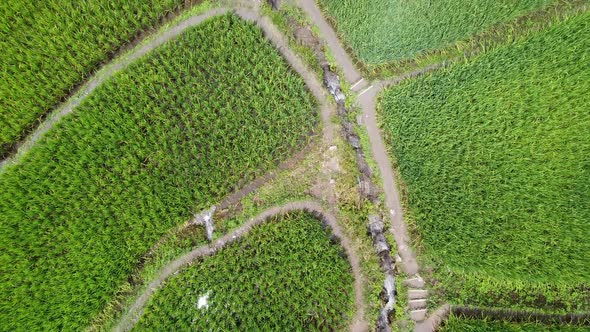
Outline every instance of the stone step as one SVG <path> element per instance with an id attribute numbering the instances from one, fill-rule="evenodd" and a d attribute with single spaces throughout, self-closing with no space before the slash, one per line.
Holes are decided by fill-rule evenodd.
<path id="1" fill-rule="evenodd" d="M 408 297 L 410 300 L 425 299 L 428 297 L 428 292 L 427 290 L 415 289 L 411 289 L 409 290 L 408 291 Z"/>
<path id="2" fill-rule="evenodd" d="M 410 312 L 410 317 L 413 321 L 418 322 L 424 321 L 426 318 L 427 310 L 425 309 L 422 309 L 418 310 L 414 310 Z"/>
<path id="3" fill-rule="evenodd" d="M 404 280 L 403 285 L 410 288 L 424 288 L 425 284 L 424 280 L 420 277 L 418 277 L 420 276 Z"/>
<path id="4" fill-rule="evenodd" d="M 420 299 L 418 300 L 410 300 L 408 303 L 410 309 L 413 310 L 426 308 L 427 304 L 427 300 L 425 299 Z"/>

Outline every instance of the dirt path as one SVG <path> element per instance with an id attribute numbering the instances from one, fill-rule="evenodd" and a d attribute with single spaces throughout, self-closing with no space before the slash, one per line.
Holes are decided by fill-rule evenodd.
<path id="1" fill-rule="evenodd" d="M 121 319 L 114 331 L 130 331 L 143 315 L 143 310 L 151 297 L 164 281 L 182 268 L 199 258 L 212 255 L 225 246 L 244 236 L 254 227 L 276 216 L 281 216 L 287 213 L 297 211 L 305 211 L 313 214 L 332 229 L 332 234 L 340 240 L 350 262 L 354 276 L 355 304 L 358 309 L 355 315 L 353 326 L 363 326 L 364 307 L 363 296 L 363 284 L 360 266 L 360 260 L 354 251 L 351 242 L 343 233 L 335 217 L 324 209 L 320 204 L 314 201 L 301 201 L 288 203 L 282 206 L 273 207 L 266 210 L 234 231 L 227 234 L 210 244 L 196 249 L 180 257 L 163 268 L 159 274 L 136 300 L 129 310 Z"/>
<path id="2" fill-rule="evenodd" d="M 104 67 L 80 88 L 79 92 L 75 94 L 67 101 L 49 115 L 44 122 L 37 127 L 18 147 L 15 153 L 0 162 L 0 172 L 9 165 L 18 163 L 21 157 L 27 153 L 37 141 L 65 116 L 71 114 L 96 88 L 109 79 L 117 72 L 128 67 L 132 63 L 149 52 L 180 35 L 186 30 L 197 25 L 210 18 L 229 12 L 229 8 L 216 8 L 202 14 L 190 17 L 163 31 L 156 33 L 156 37 L 135 48 L 129 53 L 118 57 Z M 295 71 L 303 78 L 309 90 L 319 102 L 323 129 L 324 141 L 331 141 L 333 134 L 333 125 L 330 120 L 332 112 L 320 83 L 310 69 L 288 48 L 286 40 L 268 18 L 261 18 L 256 11 L 241 9 L 236 13 L 244 19 L 255 22 L 263 30 L 265 34 Z"/>
<path id="3" fill-rule="evenodd" d="M 296 0 L 298 4 L 308 15 L 320 30 L 329 48 L 336 59 L 339 65 L 342 69 L 345 76 L 346 81 L 352 84 L 360 80 L 363 77 L 353 64 L 353 63 L 338 39 L 337 35 L 323 15 L 314 0 Z"/>
<path id="4" fill-rule="evenodd" d="M 363 122 L 365 125 L 369 136 L 373 158 L 377 162 L 383 183 L 383 188 L 385 192 L 385 204 L 392 222 L 392 226 L 391 230 L 395 238 L 397 245 L 398 253 L 402 259 L 404 271 L 407 275 L 412 276 L 418 273 L 418 266 L 414 252 L 409 246 L 410 240 L 406 226 L 403 220 L 403 213 L 398 191 L 388 154 L 377 123 L 375 108 L 375 98 L 382 87 L 374 87 L 358 97 L 358 101 L 363 110 Z"/>

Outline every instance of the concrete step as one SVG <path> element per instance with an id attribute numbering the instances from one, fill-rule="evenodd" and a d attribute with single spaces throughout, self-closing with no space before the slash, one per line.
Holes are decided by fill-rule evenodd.
<path id="1" fill-rule="evenodd" d="M 425 299 L 421 299 L 417 300 L 410 300 L 408 303 L 409 307 L 411 310 L 422 309 L 426 308 L 427 304 L 427 300 Z"/>
<path id="2" fill-rule="evenodd" d="M 363 78 L 360 78 L 359 80 L 351 85 L 351 90 L 358 93 L 360 91 L 368 85 L 368 81 Z"/>
<path id="3" fill-rule="evenodd" d="M 408 296 L 409 300 L 426 299 L 428 296 L 428 292 L 427 290 L 415 289 L 411 289 L 409 290 L 408 291 Z"/>
<path id="4" fill-rule="evenodd" d="M 358 95 L 359 97 L 372 89 L 373 89 L 374 86 L 372 85 L 369 86 L 363 89 L 359 92 L 358 91 Z"/>
<path id="5" fill-rule="evenodd" d="M 422 309 L 418 310 L 414 310 L 410 312 L 410 317 L 413 321 L 418 322 L 424 321 L 426 318 L 427 310 L 425 309 Z"/>
<path id="6" fill-rule="evenodd" d="M 416 277 L 404 280 L 403 284 L 407 287 L 412 288 L 424 288 L 425 284 L 424 280 L 420 277 L 418 276 Z"/>

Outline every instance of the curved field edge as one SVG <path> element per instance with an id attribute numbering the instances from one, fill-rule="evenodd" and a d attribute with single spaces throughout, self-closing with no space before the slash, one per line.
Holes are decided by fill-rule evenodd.
<path id="1" fill-rule="evenodd" d="M 528 131 L 532 131 L 535 125 L 542 127 L 544 123 L 555 123 L 556 129 L 565 126 L 559 121 L 555 122 L 559 114 L 563 114 L 564 109 L 570 112 L 584 108 L 588 101 L 579 89 L 589 82 L 588 71 L 582 68 L 578 70 L 566 69 L 568 74 L 560 74 L 559 68 L 565 68 L 563 58 L 571 58 L 569 64 L 576 66 L 583 65 L 584 52 L 588 48 L 584 46 L 587 41 L 580 32 L 587 28 L 588 12 L 567 18 L 560 22 L 553 22 L 546 31 L 533 34 L 527 39 L 521 39 L 509 45 L 499 47 L 485 54 L 479 56 L 464 64 L 460 63 L 423 78 L 405 82 L 383 94 L 380 113 L 382 118 L 384 132 L 397 163 L 396 168 L 400 169 L 404 183 L 403 190 L 405 194 L 411 222 L 415 228 L 414 232 L 423 255 L 423 260 L 428 270 L 436 266 L 431 282 L 437 283 L 436 292 L 440 298 L 445 299 L 450 295 L 452 301 L 464 304 L 479 304 L 494 301 L 486 299 L 486 293 L 508 305 L 511 304 L 518 308 L 530 305 L 534 308 L 546 306 L 550 310 L 574 311 L 587 310 L 590 300 L 590 293 L 587 281 L 583 276 L 584 266 L 577 263 L 573 268 L 569 264 L 583 256 L 583 240 L 577 241 L 559 236 L 553 236 L 549 237 L 559 242 L 564 241 L 572 245 L 575 250 L 582 250 L 580 254 L 563 254 L 566 260 L 556 257 L 541 265 L 528 263 L 520 265 L 517 269 L 527 267 L 536 271 L 544 271 L 555 263 L 568 266 L 556 269 L 560 272 L 553 273 L 551 280 L 538 280 L 528 283 L 515 278 L 508 282 L 512 277 L 506 275 L 501 278 L 490 275 L 489 269 L 477 276 L 476 268 L 472 267 L 474 261 L 480 263 L 490 258 L 472 258 L 461 264 L 454 263 L 455 268 L 445 267 L 448 254 L 452 252 L 449 244 L 458 241 L 465 243 L 465 239 L 473 239 L 472 233 L 466 237 L 456 235 L 453 230 L 453 223 L 448 221 L 457 219 L 458 211 L 450 212 L 446 211 L 450 201 L 442 198 L 437 200 L 436 214 L 445 223 L 440 223 L 438 228 L 445 227 L 445 230 L 429 228 L 427 232 L 421 228 L 420 223 L 423 218 L 429 218 L 433 210 L 426 211 L 422 201 L 420 211 L 416 210 L 417 199 L 415 185 L 420 178 L 425 179 L 429 178 L 436 179 L 438 186 L 443 186 L 451 181 L 445 180 L 444 176 L 453 173 L 442 166 L 438 167 L 437 176 L 430 175 L 422 166 L 432 164 L 432 159 L 423 154 L 421 161 L 413 161 L 411 165 L 404 159 L 427 142 L 437 141 L 437 154 L 448 155 L 453 152 L 462 155 L 467 151 L 489 151 L 471 148 L 467 145 L 445 146 L 449 142 L 461 142 L 458 138 L 448 139 L 449 134 L 457 118 L 465 119 L 461 115 L 460 111 L 456 111 L 453 116 L 447 119 L 444 130 L 438 132 L 433 126 L 438 122 L 436 118 L 445 113 L 447 102 L 457 106 L 461 102 L 475 109 L 477 115 L 486 112 L 485 108 L 476 106 L 480 99 L 485 99 L 475 93 L 468 99 L 463 99 L 462 93 L 457 93 L 471 83 L 464 83 L 475 76 L 469 71 L 475 68 L 482 70 L 487 65 L 489 70 L 481 77 L 495 77 L 494 86 L 489 85 L 496 95 L 496 102 L 500 103 L 508 101 L 512 102 L 511 106 L 504 109 L 508 112 L 514 112 L 523 103 L 534 108 L 539 99 L 536 91 L 546 90 L 550 94 L 556 91 L 565 91 L 570 95 L 564 94 L 550 103 L 557 107 L 550 107 L 553 122 L 543 121 L 541 117 L 528 125 Z M 518 81 L 521 86 L 517 89 L 508 89 L 509 93 L 498 96 L 499 86 L 504 83 L 510 82 L 510 77 L 514 77 L 527 72 L 536 76 L 539 83 L 527 97 L 526 88 L 527 80 Z M 558 56 L 560 60 L 558 66 L 553 59 L 546 62 L 547 66 L 539 66 L 535 57 L 544 53 L 534 51 L 536 47 L 525 43 L 531 39 L 536 41 L 536 45 L 552 45 L 548 48 L 562 47 Z M 489 61 L 496 55 L 509 54 L 511 48 L 517 48 L 523 52 L 517 60 L 502 61 L 500 66 Z M 428 241 L 425 237 L 438 235 L 443 233 L 445 237 L 456 236 L 454 241 L 448 239 L 444 243 L 440 241 L 434 249 L 431 244 L 425 247 Z M 427 110 L 432 108 L 438 110 L 438 114 L 432 112 L 430 120 L 423 119 L 419 114 L 417 101 L 420 101 L 419 109 Z M 497 270 L 507 271 L 515 267 L 511 265 L 507 270 L 494 254 L 495 266 L 491 271 L 497 275 Z M 579 174 L 573 178 L 578 180 L 579 193 L 589 193 L 583 189 L 585 176 Z M 535 244 L 527 242 L 527 244 L 509 248 L 506 252 L 513 253 L 515 249 L 529 248 Z M 554 136 L 549 128 L 545 128 L 541 141 Z M 573 25 L 577 24 L 577 33 L 564 31 L 568 24 Z M 577 37 L 576 46 L 564 51 L 564 43 L 571 43 Z M 578 117 L 572 114 L 577 126 L 583 126 L 584 117 Z M 574 106 L 564 106 L 568 103 L 563 103 L 560 98 L 575 100 Z M 460 290 L 465 286 L 459 280 L 472 280 L 467 282 L 467 288 L 475 294 Z M 399 131 L 403 122 L 410 130 L 402 134 Z M 428 130 L 419 135 L 420 127 L 425 124 L 429 124 Z M 512 241 L 497 239 L 495 247 Z M 449 94 L 444 85 L 453 85 L 454 93 Z M 460 75 L 462 82 L 453 83 L 453 75 Z M 510 211 L 510 209 L 500 209 L 491 207 L 484 210 L 493 211 Z M 508 75 L 496 75 L 507 68 L 512 68 Z M 466 303 L 464 297 L 475 298 L 477 303 Z M 541 256 L 554 253 L 553 249 L 544 249 Z M 437 188 L 429 187 L 428 192 L 447 192 Z M 503 125 L 506 135 L 510 135 L 512 128 Z M 584 131 L 578 129 L 570 138 L 579 135 L 583 135 Z M 551 205 L 556 206 L 555 197 L 546 201 Z M 588 145 L 575 145 L 576 149 L 584 150 Z M 469 253 L 473 254 L 474 250 L 464 249 L 461 254 Z M 419 177 L 411 169 L 422 169 Z M 583 155 L 584 152 L 571 154 L 572 158 Z M 580 233 L 567 231 L 572 236 L 580 236 Z M 396 118 L 390 113 L 396 113 L 398 117 L 407 118 L 394 120 Z M 486 205 L 482 204 L 476 211 L 483 210 Z M 586 205 L 582 204 L 577 207 L 583 211 Z M 541 78 L 543 74 L 549 75 L 551 79 Z M 474 84 L 481 84 L 482 78 L 478 81 L 473 80 Z M 561 38 L 564 34 L 568 35 L 572 37 L 565 39 Z M 392 112 L 395 107 L 404 110 Z M 577 142 L 585 142 L 589 141 L 582 138 Z M 480 175 L 483 179 L 491 173 Z M 529 272 L 524 272 L 527 278 L 531 276 Z M 527 298 L 527 291 L 531 291 L 530 298 Z M 561 109 L 562 113 L 555 113 L 556 109 Z M 475 120 L 485 124 L 486 120 Z M 510 151 L 511 146 L 507 146 L 505 150 Z M 421 196 L 427 192 L 421 189 Z M 572 280 L 572 273 L 578 276 Z M 545 36 L 553 34 L 553 39 Z M 575 88 L 570 88 L 575 80 Z M 463 128 L 463 133 L 471 130 Z M 494 223 L 485 227 L 495 227 Z M 412 126 L 408 121 L 412 117 Z M 578 202 L 587 202 L 587 200 L 578 200 Z M 453 197 L 453 192 L 446 198 Z M 553 43 L 556 38 L 561 41 Z M 495 153 L 494 157 L 503 155 Z M 546 67 L 557 66 L 557 69 Z M 395 135 L 391 132 L 395 127 Z M 499 184 L 495 189 L 503 187 Z M 544 52 L 552 54 L 549 50 Z M 471 160 L 468 164 L 475 163 Z M 494 234 L 499 234 L 497 229 Z M 584 170 L 575 167 L 573 169 Z M 478 181 L 477 177 L 472 181 Z M 538 254 L 532 257 L 540 257 Z M 551 223 L 552 228 L 556 227 Z M 432 106 L 436 102 L 436 107 Z M 549 289 L 547 285 L 552 285 Z"/>
<path id="2" fill-rule="evenodd" d="M 249 230 L 248 234 L 221 249 L 213 256 L 198 259 L 166 281 L 154 295 L 144 310 L 144 314 L 136 326 L 136 330 L 157 330 L 162 328 L 178 330 L 193 329 L 215 329 L 230 330 L 234 329 L 311 330 L 344 330 L 349 324 L 354 305 L 352 269 L 338 243 L 339 239 L 331 237 L 328 225 L 309 213 L 294 211 L 278 217 L 272 217 Z M 200 296 L 207 296 L 207 306 L 195 307 Z"/>
<path id="3" fill-rule="evenodd" d="M 272 170 L 257 178 L 243 187 L 238 191 L 233 192 L 215 205 L 215 211 L 212 216 L 214 228 L 213 240 L 240 227 L 243 223 L 261 213 L 264 207 L 285 204 L 290 201 L 312 199 L 305 191 L 314 181 L 312 172 L 308 171 L 309 164 L 317 158 L 317 145 L 313 139 L 309 145 L 279 166 L 277 170 Z M 88 326 L 87 331 L 95 331 L 112 330 L 119 319 L 145 289 L 151 280 L 156 278 L 160 270 L 177 258 L 200 246 L 206 245 L 208 242 L 205 226 L 196 222 L 194 215 L 190 220 L 168 232 L 142 256 L 138 265 L 126 283 L 120 285 L 116 294 L 102 312 L 94 317 L 92 323 Z M 305 180 L 301 181 L 300 175 L 305 168 Z"/>
<path id="4" fill-rule="evenodd" d="M 111 78 L 118 72 L 125 69 L 135 61 L 149 53 L 169 40 L 173 39 L 187 29 L 198 24 L 207 18 L 221 14 L 229 10 L 222 8 L 215 9 L 210 1 L 205 1 L 183 12 L 155 32 L 140 40 L 136 41 L 136 45 L 129 50 L 115 57 L 103 66 L 97 69 L 95 73 L 79 86 L 74 93 L 43 118 L 42 122 L 20 141 L 16 142 L 10 152 L 2 156 L 0 163 L 0 174 L 7 166 L 18 164 L 23 156 L 57 123 L 65 116 L 70 114 L 98 87 Z"/>
<path id="5" fill-rule="evenodd" d="M 363 293 L 362 280 L 359 263 L 359 258 L 354 252 L 352 243 L 344 234 L 335 217 L 324 209 L 320 203 L 308 200 L 291 202 L 270 208 L 249 220 L 237 229 L 225 235 L 206 246 L 195 249 L 172 262 L 162 269 L 158 276 L 153 280 L 120 320 L 115 330 L 120 331 L 128 331 L 136 324 L 143 314 L 144 308 L 154 294 L 163 284 L 165 280 L 174 275 L 181 269 L 192 262 L 204 256 L 208 256 L 216 253 L 226 245 L 232 243 L 250 232 L 252 228 L 278 216 L 287 215 L 294 212 L 306 212 L 321 220 L 325 227 L 329 227 L 334 238 L 339 240 L 344 250 L 350 264 L 354 278 L 354 296 L 356 309 L 355 322 L 362 320 L 363 304 Z"/>
<path id="6" fill-rule="evenodd" d="M 160 24 L 180 9 L 187 6 L 182 0 L 168 0 L 149 3 L 138 1 L 106 5 L 98 1 L 90 1 L 75 6 L 66 1 L 54 0 L 36 4 L 25 1 L 12 1 L 0 7 L 3 29 L 5 33 L 0 44 L 4 50 L 2 71 L 7 75 L 0 86 L 3 107 L 0 113 L 0 157 L 4 158 L 13 148 L 53 107 L 59 103 L 90 75 L 100 65 L 111 58 L 118 52 L 132 44 L 140 32 Z"/>
<path id="7" fill-rule="evenodd" d="M 511 42 L 543 30 L 555 22 L 566 19 L 588 10 L 590 4 L 585 0 L 554 0 L 556 1 L 544 7 L 505 22 L 500 23 L 470 37 L 453 43 L 443 48 L 421 52 L 408 59 L 374 64 L 365 63 L 358 57 L 356 52 L 346 40 L 338 26 L 338 22 L 320 1 L 316 1 L 325 16 L 340 37 L 341 42 L 357 68 L 361 70 L 366 77 L 372 79 L 384 79 L 393 78 L 421 68 L 447 61 L 461 62 L 465 59 Z"/>
<path id="8" fill-rule="evenodd" d="M 589 326 L 544 324 L 536 322 L 527 322 L 519 323 L 504 321 L 470 319 L 451 315 L 442 325 L 438 331 L 443 332 L 453 332 L 457 331 L 466 332 L 559 332 L 586 332 L 590 330 Z"/>
<path id="9" fill-rule="evenodd" d="M 208 206 L 233 189 L 240 179 L 249 179 L 257 170 L 270 168 L 298 145 L 317 120 L 312 98 L 305 90 L 304 85 L 256 27 L 230 14 L 209 21 L 152 53 L 104 84 L 80 106 L 83 110 L 65 118 L 40 141 L 18 166 L 8 167 L 0 177 L 3 187 L 2 222 L 3 278 L 1 291 L 5 293 L 2 312 L 11 315 L 2 319 L 6 327 L 24 328 L 23 322 L 39 327 L 73 329 L 84 326 L 108 299 L 129 273 L 138 257 L 167 229 L 188 219 L 189 215 Z M 237 80 L 243 84 L 231 84 L 236 89 L 246 89 L 243 94 L 216 97 L 228 82 L 202 79 L 213 69 L 217 71 L 217 77 Z M 185 113 L 186 107 L 217 110 L 217 114 Z M 258 66 L 257 75 L 242 79 L 243 69 Z M 245 44 L 238 54 L 226 52 L 237 48 L 222 45 L 229 42 L 234 46 L 236 42 Z M 233 109 L 244 110 L 242 115 L 232 125 Z M 245 110 L 267 113 L 262 120 Z M 249 100 L 236 97 L 250 95 L 257 90 L 256 98 Z M 251 146 L 251 135 L 256 135 L 259 145 Z M 194 63 L 181 62 L 195 57 L 203 57 Z M 165 92 L 161 99 L 154 99 L 158 91 Z M 173 88 L 168 84 L 170 79 L 177 80 Z M 241 149 L 238 153 L 229 150 L 232 146 Z M 216 64 L 208 68 L 199 66 L 208 63 Z M 120 91 L 134 91 L 130 97 Z M 236 159 L 228 161 L 226 155 L 233 155 Z M 226 38 L 214 38 L 222 32 Z M 95 220 L 104 220 L 108 224 L 99 224 Z M 226 39 L 233 32 L 236 39 Z M 209 132 L 201 129 L 208 123 Z M 179 42 L 187 46 L 174 48 Z M 209 83 L 196 86 L 195 81 Z M 217 48 L 225 51 L 212 54 Z"/>

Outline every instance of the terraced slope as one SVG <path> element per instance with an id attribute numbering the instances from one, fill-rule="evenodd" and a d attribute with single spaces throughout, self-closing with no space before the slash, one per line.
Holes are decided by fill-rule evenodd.
<path id="1" fill-rule="evenodd" d="M 555 1 L 549 0 L 476 0 L 472 1 L 450 0 L 416 0 L 412 1 L 398 0 L 319 0 L 320 4 L 335 23 L 337 29 L 345 41 L 353 50 L 356 56 L 366 64 L 372 65 L 401 60 L 410 60 L 424 52 L 439 49 L 466 39 L 499 23 L 513 19 L 530 11 L 544 6 Z"/>
<path id="2" fill-rule="evenodd" d="M 80 2 L 57 0 L 34 2 L 22 0 L 0 2 L 0 47 L 2 51 L 0 93 L 0 157 L 4 156 L 17 141 L 38 124 L 39 118 L 48 112 L 77 85 L 81 82 L 102 62 L 132 38 L 140 31 L 156 24 L 160 18 L 180 5 L 182 0 L 123 1 L 109 2 L 95 0 Z"/>
<path id="3" fill-rule="evenodd" d="M 0 318 L 3 330 L 81 330 L 109 301 L 134 268 L 139 257 L 170 228 L 188 220 L 193 212 L 208 208 L 259 171 L 268 170 L 298 147 L 317 122 L 316 107 L 303 82 L 266 40 L 258 28 L 230 14 L 207 21 L 161 47 L 102 85 L 71 115 L 65 118 L 42 138 L 17 164 L 6 168 L 0 176 Z"/>
<path id="4" fill-rule="evenodd" d="M 297 212 L 281 217 L 276 217 L 256 227 L 244 237 L 221 250 L 213 256 L 200 259 L 167 281 L 165 286 L 155 294 L 135 330 L 140 331 L 172 330 L 177 331 L 212 330 L 226 331 L 235 330 L 291 331 L 346 330 L 346 315 L 351 313 L 354 307 L 353 280 L 350 267 L 340 246 L 330 240 L 329 228 L 325 230 L 321 221 L 307 213 Z"/>
<path id="5" fill-rule="evenodd" d="M 590 154 L 590 69 L 590 12 L 566 20 L 516 43 L 495 49 L 466 63 L 406 82 L 385 92 L 382 97 L 381 112 L 384 132 L 406 188 L 409 214 L 422 241 L 425 261 L 439 267 L 436 277 L 444 289 L 444 296 L 453 303 L 489 306 L 530 307 L 571 311 L 590 309 L 590 266 L 587 261 L 590 251 L 590 169 L 587 159 Z"/>

